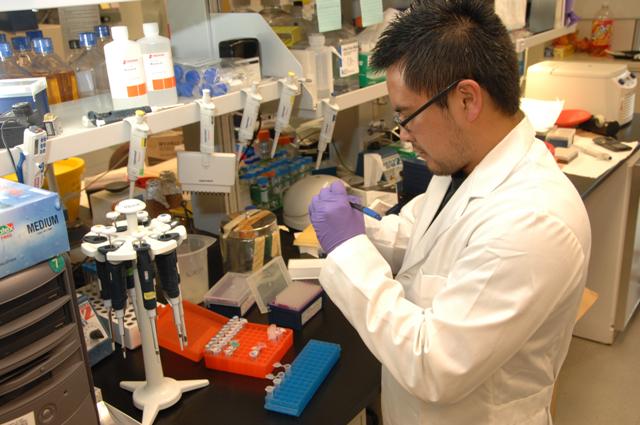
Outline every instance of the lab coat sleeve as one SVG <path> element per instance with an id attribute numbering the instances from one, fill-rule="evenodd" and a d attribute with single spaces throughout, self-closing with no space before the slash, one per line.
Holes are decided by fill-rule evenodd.
<path id="1" fill-rule="evenodd" d="M 413 199 L 402 208 L 399 214 L 393 214 L 383 217 L 382 220 L 376 220 L 365 215 L 366 234 L 369 239 L 375 246 L 390 266 L 393 274 L 397 273 L 401 266 L 416 219 L 416 215 L 425 199 L 425 195 L 419 195 Z"/>
<path id="2" fill-rule="evenodd" d="M 435 277 L 434 283 L 442 285 L 433 295 L 432 307 L 424 308 L 406 299 L 403 286 L 393 278 L 390 268 L 365 235 L 360 235 L 340 245 L 329 256 L 320 276 L 320 282 L 332 300 L 358 332 L 368 348 L 406 390 L 422 400 L 438 403 L 451 403 L 459 401 L 485 381 L 518 351 L 560 302 L 573 294 L 584 284 L 589 247 L 583 247 L 576 236 L 565 224 L 550 216 L 529 211 L 512 214 L 508 223 L 500 216 L 479 225 L 446 277 Z M 430 292 L 429 280 L 434 278 L 418 270 L 422 290 Z"/>

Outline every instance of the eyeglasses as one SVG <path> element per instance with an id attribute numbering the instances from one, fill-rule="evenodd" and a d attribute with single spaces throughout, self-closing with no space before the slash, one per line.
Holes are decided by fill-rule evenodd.
<path id="1" fill-rule="evenodd" d="M 400 119 L 400 115 L 397 113 L 394 114 L 393 120 L 396 125 L 405 131 L 409 131 L 406 126 L 407 126 L 409 122 L 447 93 L 456 86 L 462 80 L 456 80 L 448 86 L 434 96 L 421 106 L 419 108 L 406 118 L 402 120 Z"/>

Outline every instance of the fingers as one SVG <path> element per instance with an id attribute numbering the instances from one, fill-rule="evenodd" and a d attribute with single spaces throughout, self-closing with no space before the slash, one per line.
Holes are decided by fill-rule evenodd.
<path id="1" fill-rule="evenodd" d="M 338 180 L 337 180 L 330 185 L 329 189 L 332 193 L 337 194 L 342 194 L 346 195 L 346 189 L 342 181 Z"/>
<path id="2" fill-rule="evenodd" d="M 348 198 L 349 202 L 355 203 L 358 204 L 362 204 L 361 199 L 357 196 L 353 195 L 349 195 Z"/>

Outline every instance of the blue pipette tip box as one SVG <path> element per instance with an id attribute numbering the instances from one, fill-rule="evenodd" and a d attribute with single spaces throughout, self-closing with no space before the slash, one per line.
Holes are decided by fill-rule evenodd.
<path id="1" fill-rule="evenodd" d="M 293 416 L 300 416 L 302 412 L 340 357 L 341 347 L 337 344 L 311 339 L 294 361 L 290 369 L 286 374 L 283 381 L 278 385 L 272 393 L 267 395 L 265 399 L 265 409 Z"/>

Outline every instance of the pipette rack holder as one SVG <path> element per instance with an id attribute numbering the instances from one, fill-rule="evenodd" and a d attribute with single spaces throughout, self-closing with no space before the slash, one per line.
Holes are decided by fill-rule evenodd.
<path id="1" fill-rule="evenodd" d="M 265 409 L 294 416 L 299 416 L 340 357 L 341 347 L 337 344 L 311 339 L 291 365 L 290 369 L 286 372 L 280 384 L 272 388 L 272 392 L 268 392 L 265 398 Z"/>
<path id="2" fill-rule="evenodd" d="M 145 210 L 145 202 L 135 199 L 129 199 L 118 203 L 115 211 L 126 216 L 126 229 L 118 224 L 113 226 L 119 230 L 115 232 L 111 229 L 109 237 L 91 231 L 84 237 L 81 247 L 83 253 L 89 257 L 116 264 L 125 261 L 137 262 L 137 254 L 134 248 L 135 243 L 143 242 L 149 245 L 153 256 L 169 253 L 176 249 L 187 237 L 185 226 L 169 226 L 164 222 L 153 218 L 147 227 L 138 224 L 138 213 Z M 180 381 L 164 376 L 159 351 L 156 351 L 152 327 L 149 320 L 138 320 L 147 314 L 144 306 L 140 281 L 137 271 L 134 275 L 136 296 L 134 305 L 141 337 L 146 381 L 120 381 L 120 387 L 132 392 L 134 405 L 143 411 L 142 425 L 151 425 L 160 410 L 172 406 L 180 400 L 182 393 L 207 386 L 210 382 L 205 379 Z M 103 258 L 98 248 L 105 245 L 114 245 L 118 248 L 110 251 Z M 172 237 L 165 237 L 168 230 Z"/>

